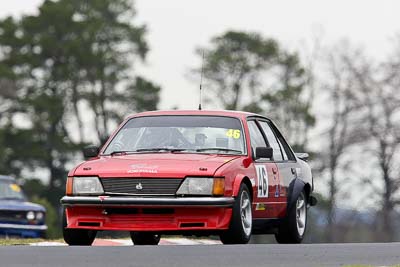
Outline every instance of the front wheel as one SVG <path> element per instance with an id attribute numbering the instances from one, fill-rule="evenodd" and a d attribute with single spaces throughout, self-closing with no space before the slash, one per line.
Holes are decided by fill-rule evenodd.
<path id="1" fill-rule="evenodd" d="M 296 244 L 301 243 L 304 237 L 305 232 L 307 223 L 307 200 L 306 195 L 303 190 L 299 195 L 294 206 L 288 212 L 288 214 L 283 223 L 280 227 L 277 234 L 275 236 L 277 242 L 283 244 L 291 244 L 289 243 Z"/>
<path id="2" fill-rule="evenodd" d="M 88 246 L 92 245 L 97 233 L 98 232 L 94 230 L 80 229 L 69 229 L 65 227 L 67 227 L 67 223 L 65 211 L 64 209 L 63 216 L 63 236 L 64 240 L 68 245 L 73 246 Z"/>
<path id="3" fill-rule="evenodd" d="M 135 245 L 158 245 L 160 241 L 161 236 L 148 232 L 130 232 L 130 234 L 132 241 L 134 244 Z"/>
<path id="4" fill-rule="evenodd" d="M 220 235 L 220 239 L 223 244 L 247 244 L 250 240 L 252 229 L 252 201 L 250 192 L 248 188 L 245 184 L 241 184 L 238 196 L 234 204 L 232 212 L 233 212 L 231 221 L 229 229 L 225 231 Z"/>

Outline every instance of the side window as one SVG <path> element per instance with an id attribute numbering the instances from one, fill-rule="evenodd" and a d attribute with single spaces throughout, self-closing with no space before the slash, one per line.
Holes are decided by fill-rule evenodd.
<path id="1" fill-rule="evenodd" d="M 286 156 L 288 160 L 295 161 L 295 157 L 293 153 L 288 144 L 280 132 L 275 125 L 271 124 L 269 124 L 272 129 L 275 133 L 280 144 L 282 148 L 282 152 L 287 155 Z"/>
<path id="2" fill-rule="evenodd" d="M 280 139 L 278 139 L 281 149 L 283 155 L 283 159 L 286 160 L 288 160 L 288 157 L 284 147 L 282 144 L 282 143 Z"/>
<path id="3" fill-rule="evenodd" d="M 282 155 L 281 151 L 281 147 L 274 133 L 271 129 L 267 122 L 261 121 L 259 121 L 260 125 L 264 132 L 270 145 L 273 149 L 273 156 L 275 161 L 280 161 L 284 160 L 284 157 Z"/>
<path id="4" fill-rule="evenodd" d="M 258 147 L 265 147 L 267 146 L 263 136 L 258 127 L 255 121 L 248 121 L 248 126 L 250 134 L 251 145 L 253 149 L 253 154 L 255 151 L 257 146 Z"/>

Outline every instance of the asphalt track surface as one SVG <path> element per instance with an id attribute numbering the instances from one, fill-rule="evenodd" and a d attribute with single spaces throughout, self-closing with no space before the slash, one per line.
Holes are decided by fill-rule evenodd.
<path id="1" fill-rule="evenodd" d="M 371 266 L 389 266 L 400 263 L 400 243 L 388 243 L 386 244 L 329 244 L 275 245 L 271 244 L 265 245 L 232 245 L 228 246 L 220 245 L 166 246 L 137 246 L 105 247 L 41 247 L 19 246 L 6 246 L 0 247 L 0 266 L 42 266 L 46 267 L 65 266 L 79 267 L 84 266 L 155 266 L 159 267 L 168 266 L 187 266 L 191 267 L 204 266 L 238 266 L 242 267 L 255 266 L 286 266 L 299 266 L 340 266 L 352 264 L 363 264 Z"/>

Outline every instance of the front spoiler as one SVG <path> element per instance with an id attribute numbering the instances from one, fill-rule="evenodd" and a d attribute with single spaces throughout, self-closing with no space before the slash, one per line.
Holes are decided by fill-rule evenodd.
<path id="1" fill-rule="evenodd" d="M 208 207 L 232 207 L 234 203 L 235 199 L 232 197 L 188 197 L 170 198 L 154 197 L 150 198 L 136 197 L 124 197 L 102 196 L 64 196 L 60 201 L 62 205 L 69 206 L 77 206 L 75 205 L 84 206 L 92 205 L 111 206 L 147 206 L 149 205 L 154 206 L 183 207 L 187 206 Z"/>

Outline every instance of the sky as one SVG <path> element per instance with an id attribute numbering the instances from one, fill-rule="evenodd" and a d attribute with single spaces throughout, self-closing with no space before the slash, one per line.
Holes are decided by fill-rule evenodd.
<path id="1" fill-rule="evenodd" d="M 146 23 L 148 27 L 148 38 L 151 48 L 145 73 L 163 86 L 162 108 L 170 108 L 176 105 L 182 108 L 196 108 L 198 104 L 198 80 L 191 81 L 187 79 L 189 69 L 200 65 L 200 59 L 194 53 L 194 49 L 199 46 L 205 46 L 213 36 L 220 34 L 229 29 L 233 29 L 260 32 L 265 36 L 274 38 L 290 49 L 298 49 L 304 42 L 309 43 L 315 34 L 321 35 L 326 43 L 332 43 L 344 38 L 348 38 L 356 44 L 364 47 L 376 56 L 382 56 L 389 47 L 390 39 L 395 33 L 400 31 L 400 1 L 369 1 L 341 0 L 329 1 L 313 0 L 291 1 L 287 0 L 271 1 L 249 0 L 245 1 L 219 0 L 186 1 L 182 0 L 159 1 L 153 0 L 138 0 L 137 5 L 139 21 Z M 207 89 L 205 85 L 205 94 Z"/>
<path id="2" fill-rule="evenodd" d="M 229 29 L 259 32 L 265 36 L 277 39 L 287 49 L 303 51 L 304 43 L 310 43 L 316 34 L 326 43 L 333 43 L 345 38 L 349 39 L 355 44 L 365 48 L 371 55 L 379 57 L 385 55 L 395 34 L 400 32 L 400 1 L 394 0 L 324 0 L 281 0 L 277 1 L 265 0 L 204 0 L 200 1 L 176 0 L 163 1 L 159 0 L 136 0 L 135 4 L 138 13 L 133 22 L 140 24 L 145 24 L 148 30 L 147 37 L 150 49 L 146 62 L 136 67 L 135 71 L 150 79 L 162 87 L 162 100 L 160 104 L 160 109 L 170 109 L 174 107 L 185 109 L 195 109 L 198 105 L 198 91 L 200 77 L 188 77 L 189 69 L 200 66 L 200 60 L 194 53 L 195 47 L 206 46 L 212 37 L 220 34 Z M 22 14 L 35 13 L 42 0 L 15 0 L 1 2 L 0 9 L 0 18 L 9 15 L 18 16 Z M 205 85 L 203 93 L 208 93 Z"/>

